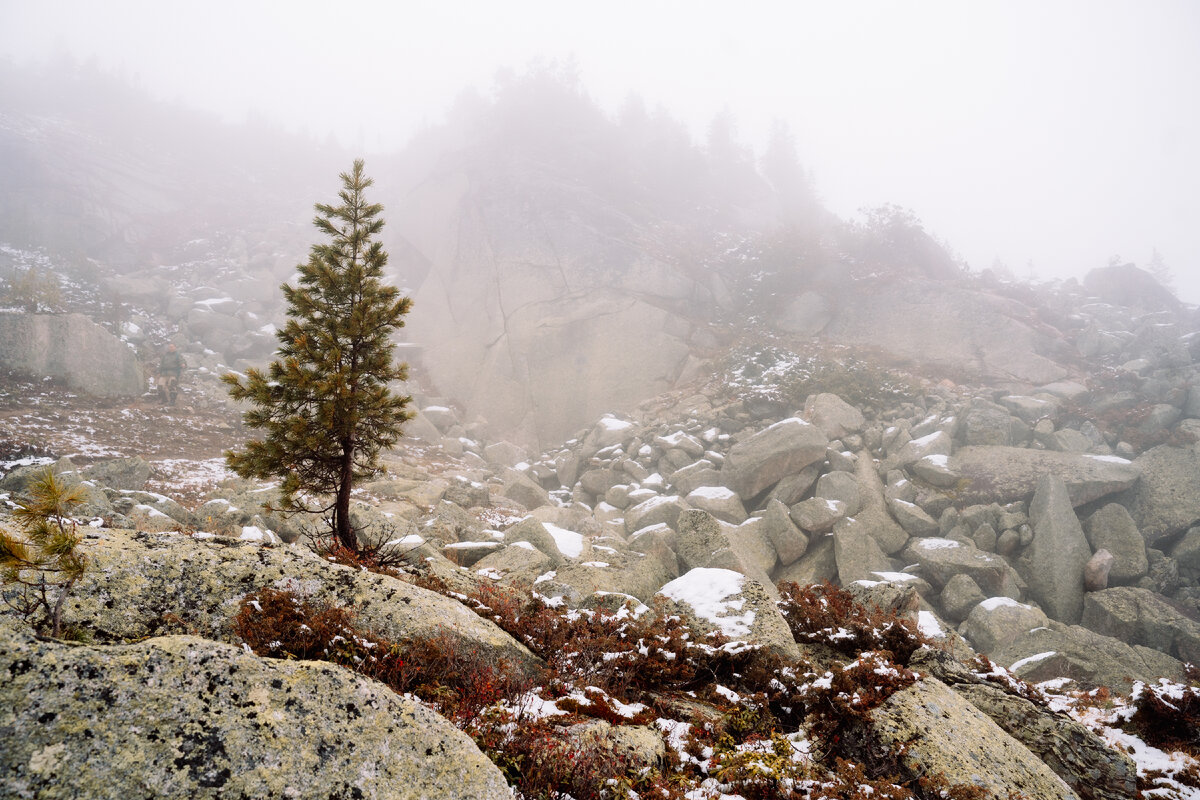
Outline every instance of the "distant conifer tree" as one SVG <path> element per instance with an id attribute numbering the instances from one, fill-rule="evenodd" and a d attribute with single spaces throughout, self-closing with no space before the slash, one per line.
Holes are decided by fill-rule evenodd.
<path id="1" fill-rule="evenodd" d="M 232 398 L 254 404 L 243 416 L 248 427 L 266 430 L 264 439 L 247 441 L 244 452 L 227 451 L 227 464 L 242 477 L 282 478 L 283 510 L 323 514 L 338 545 L 357 552 L 359 548 L 349 513 L 352 484 L 377 473 L 379 453 L 395 445 L 411 412 L 405 409 L 412 397 L 392 394 L 389 383 L 407 378 L 407 364 L 394 362 L 391 335 L 403 326 L 412 301 L 381 280 L 388 255 L 375 238 L 384 225 L 379 204 L 367 204 L 362 192 L 374 182 L 363 174 L 363 161 L 355 160 L 351 174 L 341 174 L 340 206 L 316 204 L 315 226 L 331 241 L 312 246 L 308 262 L 299 266 L 298 286 L 281 286 L 288 305 L 288 323 L 276 334 L 281 344 L 266 374 L 251 368 L 243 380 L 231 373 L 224 376 Z"/>

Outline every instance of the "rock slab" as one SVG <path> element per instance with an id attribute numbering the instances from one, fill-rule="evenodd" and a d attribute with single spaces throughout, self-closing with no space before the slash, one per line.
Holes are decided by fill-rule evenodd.
<path id="1" fill-rule="evenodd" d="M 449 786 L 457 797 L 487 800 L 511 797 L 502 774 L 470 739 L 437 714 L 377 683 L 330 664 L 262 659 L 235 647 L 190 636 L 170 636 L 122 646 L 77 646 L 37 640 L 10 621 L 0 620 L 0 725 L 5 744 L 0 750 L 0 795 L 8 797 L 82 797 L 118 800 L 144 796 L 190 798 L 263 797 L 352 797 L 409 800 L 444 797 Z"/>

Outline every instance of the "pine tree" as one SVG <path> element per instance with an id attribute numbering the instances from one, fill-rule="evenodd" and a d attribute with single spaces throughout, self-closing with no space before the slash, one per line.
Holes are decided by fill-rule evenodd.
<path id="1" fill-rule="evenodd" d="M 403 326 L 412 301 L 381 281 L 387 255 L 376 238 L 383 226 L 380 204 L 367 204 L 362 192 L 374 182 L 363 174 L 363 161 L 355 160 L 351 174 L 341 174 L 340 206 L 317 204 L 314 224 L 330 242 L 312 245 L 308 262 L 299 266 L 298 286 L 282 285 L 290 319 L 276 335 L 281 344 L 266 373 L 248 369 L 244 382 L 235 374 L 223 376 L 233 399 L 249 401 L 254 407 L 243 414 L 247 426 L 265 431 L 264 439 L 248 441 L 243 452 L 226 452 L 227 464 L 242 477 L 282 479 L 283 510 L 324 515 L 337 544 L 357 552 L 359 544 L 348 513 L 353 483 L 377 473 L 379 453 L 395 445 L 411 412 L 405 409 L 412 397 L 393 395 L 388 383 L 407 378 L 407 364 L 393 362 L 392 334 Z"/>

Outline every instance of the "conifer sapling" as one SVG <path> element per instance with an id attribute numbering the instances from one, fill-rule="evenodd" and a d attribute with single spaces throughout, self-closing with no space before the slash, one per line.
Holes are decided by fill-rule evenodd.
<path id="1" fill-rule="evenodd" d="M 263 438 L 249 441 L 242 452 L 226 452 L 227 463 L 239 475 L 250 478 L 281 478 L 282 510 L 323 514 L 337 545 L 356 552 L 360 548 L 349 514 L 352 484 L 377 473 L 379 453 L 395 445 L 412 413 L 406 409 L 412 398 L 392 393 L 389 383 L 407 379 L 407 364 L 394 362 L 391 336 L 402 326 L 412 300 L 382 281 L 387 255 L 377 237 L 383 226 L 381 205 L 366 202 L 363 191 L 374 182 L 364 175 L 362 160 L 355 160 L 351 173 L 343 173 L 338 205 L 317 204 L 314 224 L 330 241 L 312 246 L 307 263 L 298 266 L 298 284 L 281 286 L 288 308 L 288 323 L 276 333 L 281 345 L 265 374 L 257 369 L 223 376 L 233 399 L 248 401 L 253 407 L 243 415 L 247 426 L 265 431 Z"/>

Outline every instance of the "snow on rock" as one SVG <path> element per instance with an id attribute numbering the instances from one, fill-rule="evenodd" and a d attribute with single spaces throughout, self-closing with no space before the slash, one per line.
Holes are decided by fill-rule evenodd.
<path id="1" fill-rule="evenodd" d="M 731 570 L 715 568 L 696 568 L 663 586 L 659 593 L 668 598 L 690 606 L 698 617 L 711 623 L 725 636 L 731 638 L 741 638 L 749 635 L 755 616 L 753 611 L 741 612 L 746 602 L 740 597 L 745 576 Z"/>
<path id="2" fill-rule="evenodd" d="M 571 558 L 577 558 L 581 555 L 583 547 L 583 536 L 578 533 L 561 528 L 550 523 L 543 522 L 543 526 L 549 532 L 562 555 Z"/>

